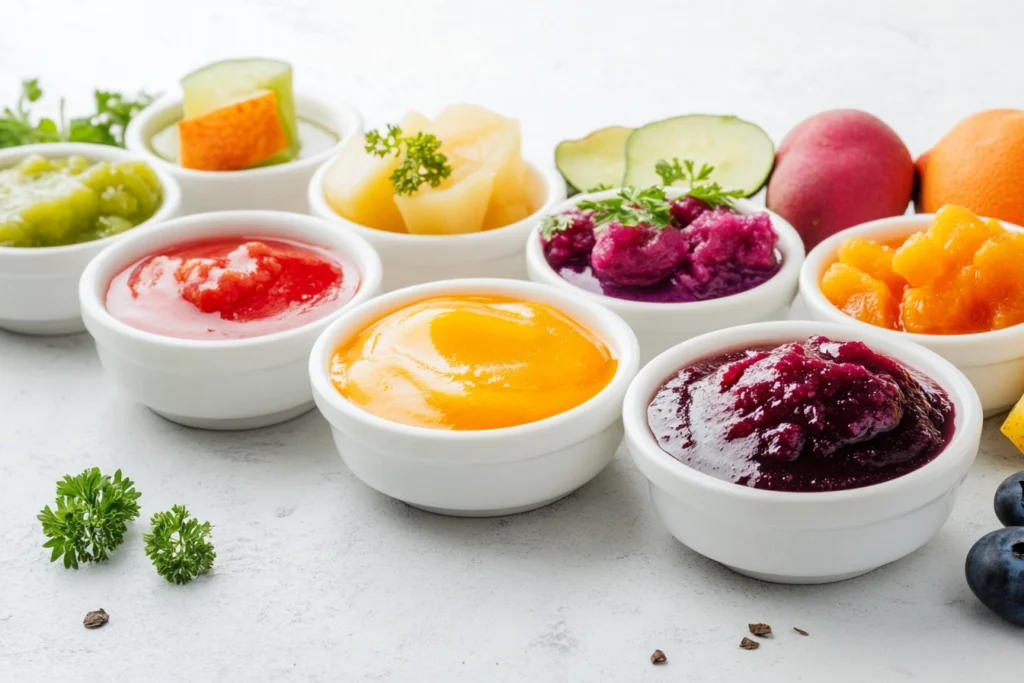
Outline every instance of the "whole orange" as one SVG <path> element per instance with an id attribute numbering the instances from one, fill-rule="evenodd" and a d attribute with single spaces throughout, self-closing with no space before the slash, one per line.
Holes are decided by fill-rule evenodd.
<path id="1" fill-rule="evenodd" d="M 1024 226 L 1024 111 L 1011 109 L 997 109 L 977 113 L 961 121 L 916 162 L 919 179 L 916 202 L 919 211 L 932 214 L 948 203 L 963 206 L 980 215 Z"/>

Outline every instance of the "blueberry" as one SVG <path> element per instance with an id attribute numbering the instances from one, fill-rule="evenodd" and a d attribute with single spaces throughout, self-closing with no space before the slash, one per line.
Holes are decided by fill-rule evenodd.
<path id="1" fill-rule="evenodd" d="M 1010 476 L 1001 483 L 996 492 L 994 502 L 995 512 L 1000 522 L 1005 526 L 1024 526 L 1024 472 L 1019 472 Z"/>
<path id="2" fill-rule="evenodd" d="M 968 553 L 965 570 L 968 585 L 981 602 L 994 612 L 1011 623 L 1024 626 L 1024 527 L 1008 527 L 991 532 L 979 539 Z"/>

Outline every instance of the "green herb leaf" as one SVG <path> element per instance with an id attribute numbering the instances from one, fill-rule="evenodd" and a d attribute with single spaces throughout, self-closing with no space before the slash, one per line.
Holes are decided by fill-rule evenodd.
<path id="1" fill-rule="evenodd" d="M 451 174 L 452 170 L 445 155 L 440 153 L 441 141 L 432 134 L 419 132 L 411 136 L 404 135 L 400 126 L 388 124 L 384 135 L 375 130 L 365 133 L 364 139 L 366 152 L 382 158 L 391 154 L 401 158 L 401 164 L 391 173 L 390 180 L 397 195 L 412 195 L 425 183 L 435 188 Z"/>
<path id="2" fill-rule="evenodd" d="M 200 522 L 192 517 L 185 506 L 174 505 L 170 511 L 158 512 L 151 519 L 151 533 L 144 535 L 145 551 L 150 558 L 158 573 L 168 581 L 179 585 L 187 583 L 201 574 L 208 572 L 212 568 L 216 555 L 214 548 L 208 539 L 213 528 L 209 522 Z"/>
<path id="3" fill-rule="evenodd" d="M 541 226 L 541 232 L 545 240 L 550 240 L 555 234 L 568 229 L 574 224 L 577 217 L 570 213 L 560 213 L 546 217 Z"/>
<path id="4" fill-rule="evenodd" d="M 740 190 L 725 190 L 716 182 L 707 182 L 713 173 L 714 167 L 705 163 L 697 171 L 693 160 L 685 160 L 681 163 L 677 157 L 670 163 L 660 159 L 655 165 L 655 171 L 662 180 L 663 185 L 668 186 L 683 180 L 689 187 L 687 194 L 713 207 L 718 206 L 725 206 L 732 207 L 734 199 L 741 198 L 744 193 Z"/>
<path id="5" fill-rule="evenodd" d="M 659 229 L 666 227 L 671 219 L 670 209 L 671 205 L 662 187 L 652 187 L 640 190 L 628 186 L 619 191 L 614 197 L 598 201 L 588 200 L 579 202 L 577 206 L 580 210 L 593 212 L 596 227 L 616 222 L 626 226 L 635 226 L 643 224 Z"/>
<path id="6" fill-rule="evenodd" d="M 65 141 L 86 142 L 124 147 L 124 132 L 129 122 L 153 100 L 152 96 L 142 92 L 134 99 L 129 99 L 118 93 L 98 90 L 94 92 L 95 112 L 85 117 L 74 118 L 67 124 L 63 114 L 63 100 L 60 101 L 61 114 L 59 122 L 44 117 L 34 124 L 28 105 L 39 100 L 43 94 L 37 79 L 23 80 L 21 96 L 13 109 L 9 107 L 0 112 L 0 148 L 19 146 L 29 144 Z"/>
<path id="7" fill-rule="evenodd" d="M 67 475 L 57 485 L 56 509 L 45 507 L 37 517 L 42 524 L 43 532 L 49 539 L 42 547 L 52 548 L 51 563 L 63 556 L 65 568 L 77 568 L 80 562 L 104 561 L 121 544 L 129 522 L 138 517 L 140 510 L 136 501 L 141 495 L 134 487 L 134 483 L 117 470 L 112 478 L 104 475 L 95 467 L 75 477 Z"/>

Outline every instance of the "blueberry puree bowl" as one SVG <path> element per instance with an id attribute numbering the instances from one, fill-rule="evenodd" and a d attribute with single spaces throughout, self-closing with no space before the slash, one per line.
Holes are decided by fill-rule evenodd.
<path id="1" fill-rule="evenodd" d="M 578 297 L 601 304 L 624 319 L 632 328 L 639 341 L 642 364 L 676 344 L 701 334 L 737 325 L 786 318 L 797 289 L 799 275 L 805 254 L 802 241 L 795 229 L 781 217 L 748 200 L 736 200 L 732 209 L 742 215 L 766 212 L 778 237 L 776 248 L 781 257 L 781 264 L 777 272 L 761 284 L 742 292 L 717 298 L 677 303 L 667 303 L 629 300 L 588 291 L 566 280 L 548 263 L 542 242 L 539 222 L 529 236 L 526 249 L 528 275 L 531 280 L 554 287 Z M 615 189 L 595 193 L 579 194 L 553 208 L 547 215 L 557 214 L 574 209 L 580 201 L 608 199 L 620 191 Z M 666 188 L 666 196 L 672 200 L 687 192 L 682 188 Z"/>
<path id="2" fill-rule="evenodd" d="M 960 371 L 934 352 L 883 333 L 830 323 L 782 321 L 751 324 L 701 335 L 669 349 L 642 368 L 626 392 L 623 411 L 626 444 L 638 468 L 648 480 L 654 509 L 670 533 L 689 548 L 742 574 L 770 582 L 801 584 L 825 583 L 852 578 L 909 555 L 929 541 L 949 517 L 961 484 L 977 455 L 982 425 L 982 408 L 976 390 Z M 730 351 L 804 341 L 817 334 L 837 342 L 858 341 L 926 377 L 946 394 L 952 407 L 953 425 L 946 444 L 929 462 L 901 476 L 857 488 L 817 492 L 793 492 L 755 488 L 720 479 L 682 463 L 661 448 L 648 423 L 648 407 L 660 387 L 681 368 Z M 714 442 L 694 439 L 693 449 L 717 449 Z"/>

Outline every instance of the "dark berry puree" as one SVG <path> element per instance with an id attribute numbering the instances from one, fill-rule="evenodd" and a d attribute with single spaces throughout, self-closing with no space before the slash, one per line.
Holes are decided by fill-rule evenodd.
<path id="1" fill-rule="evenodd" d="M 764 283 L 780 270 L 782 259 L 777 247 L 778 237 L 766 212 L 744 215 L 723 207 L 712 209 L 690 196 L 669 202 L 669 224 L 659 228 L 648 224 L 626 225 L 616 222 L 599 225 L 600 214 L 573 210 L 563 215 L 560 230 L 542 239 L 546 260 L 561 278 L 587 291 L 625 300 L 661 303 L 684 303 L 724 297 L 746 291 Z"/>
<path id="2" fill-rule="evenodd" d="M 836 342 L 816 335 L 805 342 L 772 347 L 758 347 L 708 358 L 682 369 L 659 389 L 648 408 L 648 423 L 661 448 L 681 462 L 697 470 L 723 480 L 755 488 L 796 492 L 820 492 L 855 488 L 881 483 L 904 475 L 932 461 L 948 443 L 953 432 L 954 408 L 946 393 L 931 380 L 858 342 Z"/>
<path id="3" fill-rule="evenodd" d="M 320 248 L 289 241 L 242 237 L 199 241 L 174 246 L 143 258 L 114 277 L 107 290 L 106 308 L 117 319 L 138 329 L 167 336 L 191 339 L 235 339 L 259 336 L 294 328 L 319 319 L 338 309 L 354 295 L 359 285 L 358 270 L 338 256 Z"/>

